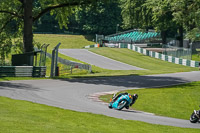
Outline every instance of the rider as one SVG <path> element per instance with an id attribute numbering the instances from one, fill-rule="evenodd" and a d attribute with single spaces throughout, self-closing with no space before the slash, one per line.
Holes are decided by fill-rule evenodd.
<path id="1" fill-rule="evenodd" d="M 128 93 L 126 91 L 125 93 L 121 93 L 118 95 L 117 96 L 114 94 L 112 101 L 113 104 L 120 96 L 124 95 L 128 95 Z M 132 100 L 130 104 L 131 107 L 135 102 L 137 100 L 138 96 L 137 94 L 132 94 L 134 95 L 130 95 L 132 96 Z M 129 107 L 130 106 L 126 106 L 127 110 Z"/>

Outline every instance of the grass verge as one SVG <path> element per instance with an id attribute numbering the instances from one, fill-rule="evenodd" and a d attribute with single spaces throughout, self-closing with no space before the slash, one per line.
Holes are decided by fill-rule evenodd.
<path id="1" fill-rule="evenodd" d="M 198 109 L 198 107 L 200 103 L 200 96 L 199 98 L 200 90 L 200 81 L 196 82 L 188 83 L 187 84 L 174 86 L 170 87 L 160 88 L 152 88 L 133 90 L 129 90 L 125 91 L 131 94 L 138 93 L 139 97 L 137 101 L 132 107 L 132 109 L 148 112 L 154 113 L 158 115 L 167 116 L 177 118 L 185 119 L 189 120 L 189 118 L 191 114 L 194 109 Z M 105 96 L 100 97 L 100 99 L 106 102 L 109 102 L 109 99 L 113 96 L 109 95 L 105 95 Z"/>
<path id="2" fill-rule="evenodd" d="M 44 78 L 30 77 L 0 77 L 0 81 L 5 81 L 18 80 L 35 80 L 46 79 L 48 78 Z"/>
<path id="3" fill-rule="evenodd" d="M 149 57 L 127 49 L 109 48 L 93 48 L 89 50 L 91 51 L 113 59 L 129 64 L 135 66 L 147 69 L 148 70 L 142 70 L 138 71 L 134 70 L 126 70 L 128 71 L 120 70 L 113 70 L 103 69 L 96 66 L 92 66 L 92 74 L 71 75 L 67 75 L 68 78 L 69 77 L 83 77 L 104 76 L 109 76 L 130 75 L 149 75 L 153 74 L 172 73 L 179 72 L 196 71 L 199 69 L 197 68 L 193 68 L 166 62 L 161 60 Z M 44 34 L 34 34 L 34 38 L 36 42 L 51 44 L 48 48 L 48 52 L 51 53 L 51 51 L 60 41 L 61 43 L 60 47 L 61 49 L 72 48 L 82 48 L 87 45 L 91 45 L 95 43 L 87 40 L 87 37 L 78 35 L 64 35 Z M 59 57 L 69 60 L 86 64 L 86 63 L 80 61 L 64 55 L 60 54 L 59 53 Z M 67 76 L 62 76 L 64 78 Z"/>
<path id="4" fill-rule="evenodd" d="M 126 120 L 118 119 L 105 116 L 88 113 L 84 113 L 67 110 L 29 102 L 17 100 L 13 100 L 5 97 L 0 97 L 0 118 L 1 132 L 6 133 L 12 133 L 10 132 L 19 133 L 28 133 L 26 132 L 33 133 L 54 133 L 71 132 L 75 133 L 94 132 L 99 132 L 97 133 L 103 132 L 107 133 L 112 132 L 135 132 L 142 133 L 146 132 L 153 133 L 158 133 L 163 132 L 170 133 L 175 132 L 186 133 L 190 132 L 192 133 L 196 133 L 200 131 L 199 129 L 193 129 L 181 128 L 169 126 L 155 125 L 142 122 Z"/>
<path id="5" fill-rule="evenodd" d="M 144 70 L 134 71 L 135 70 L 129 71 L 124 72 L 127 73 L 138 75 L 143 75 L 156 74 L 169 73 L 182 72 L 193 71 L 197 71 L 198 69 L 199 68 L 194 68 L 181 65 L 179 65 L 171 63 L 150 57 L 133 51 L 128 49 L 109 48 L 91 48 L 90 51 L 113 59 L 118 61 L 122 62 L 135 66 L 146 69 L 148 70 Z M 123 72 L 122 70 L 121 72 Z"/>
<path id="6" fill-rule="evenodd" d="M 96 66 L 93 65 L 92 68 L 92 73 L 90 74 L 73 75 L 69 75 L 67 76 L 73 77 L 87 77 L 106 76 L 112 76 L 131 75 L 149 75 L 154 74 L 173 73 L 180 72 L 197 71 L 198 69 L 199 68 L 194 68 L 181 65 L 179 65 L 171 63 L 157 59 L 143 55 L 133 51 L 127 49 L 109 48 L 91 48 L 93 49 L 88 49 L 93 52 L 113 59 L 122 62 L 135 66 L 140 67 L 145 69 L 147 70 L 111 70 L 100 68 Z M 80 61 L 66 56 L 61 54 L 59 54 L 60 57 L 66 59 L 82 63 L 85 63 Z M 60 78 L 65 78 L 66 76 L 64 76 Z"/>
<path id="7" fill-rule="evenodd" d="M 192 56 L 192 60 L 199 61 L 200 61 L 200 56 L 197 54 L 193 54 Z"/>
<path id="8" fill-rule="evenodd" d="M 59 48 L 62 49 L 69 48 L 67 49 L 73 48 L 71 49 L 75 48 L 79 48 L 79 49 L 84 47 L 84 46 L 96 44 L 94 43 L 96 42 L 88 41 L 86 36 L 80 35 L 64 35 L 48 34 L 34 34 L 34 39 L 35 41 L 40 43 L 42 44 L 47 43 L 45 44 L 50 44 L 48 48 L 50 50 L 52 50 L 58 43 L 62 43 L 61 44 Z"/>

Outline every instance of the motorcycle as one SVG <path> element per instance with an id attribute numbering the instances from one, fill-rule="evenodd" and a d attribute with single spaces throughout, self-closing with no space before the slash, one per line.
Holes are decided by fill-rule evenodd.
<path id="1" fill-rule="evenodd" d="M 190 122 L 193 123 L 200 122 L 200 110 L 194 110 L 192 114 L 191 113 Z M 199 105 L 199 107 L 200 107 L 200 106 Z"/>
<path id="2" fill-rule="evenodd" d="M 122 95 L 114 101 L 113 100 L 113 99 L 110 99 L 110 102 L 108 106 L 110 109 L 114 108 L 118 110 L 122 110 L 125 106 L 126 109 L 128 109 L 132 101 L 133 97 L 132 95 L 128 94 L 126 95 Z M 114 98 L 115 97 L 115 93 L 113 97 Z M 134 98 L 135 100 L 138 98 Z"/>

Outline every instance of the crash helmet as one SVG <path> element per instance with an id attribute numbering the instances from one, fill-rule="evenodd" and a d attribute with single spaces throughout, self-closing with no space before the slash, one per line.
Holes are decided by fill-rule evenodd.
<path id="1" fill-rule="evenodd" d="M 138 96 L 138 94 L 133 94 L 133 96 L 131 96 L 135 99 L 133 100 L 137 100 Z"/>

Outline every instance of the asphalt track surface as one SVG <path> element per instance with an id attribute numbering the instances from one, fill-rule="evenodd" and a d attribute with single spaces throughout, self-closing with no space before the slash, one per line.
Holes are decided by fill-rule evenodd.
<path id="1" fill-rule="evenodd" d="M 94 53 L 89 51 L 86 49 L 59 49 L 59 53 L 72 57 L 87 63 L 93 65 L 106 69 L 115 70 L 146 70 L 141 68 L 140 68 L 130 65 L 114 60 L 100 55 Z"/>
<path id="2" fill-rule="evenodd" d="M 55 80 L 51 79 L 43 80 L 32 80 L 10 81 L 0 82 L 0 96 L 4 96 L 9 97 L 13 99 L 17 99 L 31 101 L 37 103 L 43 104 L 81 112 L 90 112 L 96 114 L 101 114 L 112 117 L 119 118 L 127 120 L 134 120 L 141 121 L 154 124 L 166 125 L 179 127 L 190 128 L 200 128 L 200 123 L 195 124 L 189 123 L 189 115 L 187 120 L 178 119 L 160 116 L 157 116 L 153 114 L 134 110 L 126 110 L 118 111 L 113 109 L 109 109 L 106 104 L 98 101 L 97 97 L 100 95 L 105 94 L 105 92 L 111 92 L 129 89 L 136 89 L 153 87 L 174 85 L 175 84 L 180 84 L 200 80 L 200 71 L 195 72 L 191 72 L 168 74 L 157 75 L 139 76 L 133 76 L 111 77 L 88 78 L 82 79 L 67 79 L 63 80 L 59 79 Z M 191 109 L 192 114 L 193 109 Z"/>

